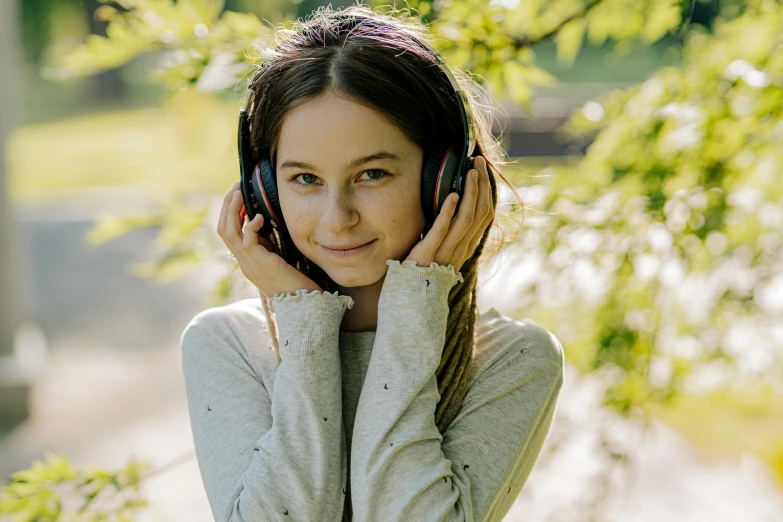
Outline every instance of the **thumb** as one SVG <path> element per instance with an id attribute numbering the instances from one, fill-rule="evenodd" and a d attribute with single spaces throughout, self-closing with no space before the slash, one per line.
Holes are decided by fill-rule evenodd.
<path id="1" fill-rule="evenodd" d="M 259 213 L 254 218 L 245 225 L 245 232 L 243 240 L 247 248 L 257 243 L 264 247 L 268 252 L 275 252 L 275 247 L 271 240 L 258 234 L 258 232 L 261 228 L 263 224 L 263 214 Z"/>

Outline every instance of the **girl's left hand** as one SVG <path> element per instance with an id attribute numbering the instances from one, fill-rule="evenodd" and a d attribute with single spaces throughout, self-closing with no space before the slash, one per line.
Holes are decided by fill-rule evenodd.
<path id="1" fill-rule="evenodd" d="M 432 262 L 445 266 L 451 264 L 458 273 L 464 263 L 473 255 L 480 239 L 494 217 L 494 209 L 488 172 L 485 159 L 481 156 L 477 156 L 469 173 L 464 195 L 456 221 L 454 218 L 458 197 L 456 193 L 450 194 L 428 233 L 411 251 L 406 259 L 414 259 L 419 266 L 429 267 Z M 471 178 L 474 173 L 478 174 L 475 181 Z"/>

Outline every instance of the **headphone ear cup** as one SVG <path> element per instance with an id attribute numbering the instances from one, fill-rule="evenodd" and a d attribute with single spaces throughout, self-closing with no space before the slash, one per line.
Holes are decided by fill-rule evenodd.
<path id="1" fill-rule="evenodd" d="M 264 193 L 268 201 L 268 205 L 272 213 L 272 218 L 278 226 L 285 229 L 285 223 L 282 216 L 282 212 L 279 203 L 276 181 L 276 177 L 272 167 L 268 156 L 265 156 L 260 159 L 260 175 Z"/>
<path id="2" fill-rule="evenodd" d="M 426 222 L 424 234 L 430 229 L 441 209 L 442 201 L 438 201 L 437 196 L 443 193 L 443 185 L 450 187 L 452 183 L 453 172 L 448 172 L 447 167 L 454 163 L 448 159 L 452 149 L 449 144 L 438 144 L 425 153 L 422 169 L 421 200 Z"/>
<path id="3" fill-rule="evenodd" d="M 268 234 L 272 234 L 272 228 L 276 230 L 279 243 L 279 250 L 276 252 L 290 265 L 296 267 L 300 262 L 303 257 L 296 247 L 291 239 L 286 227 L 279 201 L 275 174 L 268 156 L 263 156 L 259 162 L 257 172 L 259 172 L 259 182 L 263 183 L 263 187 L 259 187 L 267 200 L 263 203 L 270 215 L 269 223 L 265 223 L 262 228 L 263 233 L 268 229 Z"/>

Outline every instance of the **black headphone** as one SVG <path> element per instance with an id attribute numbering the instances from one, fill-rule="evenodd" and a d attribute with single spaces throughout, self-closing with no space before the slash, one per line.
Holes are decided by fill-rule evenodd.
<path id="1" fill-rule="evenodd" d="M 449 194 L 456 191 L 460 196 L 458 203 L 462 200 L 467 173 L 472 167 L 472 154 L 476 145 L 473 117 L 467 97 L 437 51 L 417 36 L 409 32 L 411 37 L 434 56 L 452 86 L 454 98 L 459 109 L 464 139 L 460 143 L 439 145 L 425 152 L 422 167 L 421 200 L 426 222 L 422 237 L 429 231 Z M 279 203 L 275 173 L 268 155 L 257 158 L 253 157 L 250 138 L 250 120 L 244 106 L 239 113 L 238 142 L 240 169 L 240 184 L 245 208 L 240 218 L 244 221 L 244 213 L 251 220 L 260 212 L 265 220 L 257 235 L 266 238 L 276 231 L 278 238 L 276 246 L 277 254 L 294 266 L 302 257 L 290 239 Z M 348 21 L 355 24 L 358 19 L 366 19 L 374 23 L 379 22 L 369 17 L 349 15 Z"/>

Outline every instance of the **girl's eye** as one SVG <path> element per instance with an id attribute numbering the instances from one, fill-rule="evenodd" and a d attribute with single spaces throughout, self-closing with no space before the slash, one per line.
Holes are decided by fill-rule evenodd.
<path id="1" fill-rule="evenodd" d="M 313 174 L 306 173 L 304 174 L 299 174 L 291 179 L 296 185 L 305 186 L 312 186 L 316 184 L 315 181 L 318 177 Z M 362 174 L 371 173 L 375 173 L 375 177 L 369 177 L 367 181 L 370 183 L 375 183 L 380 181 L 389 176 L 389 173 L 380 169 L 370 169 L 363 172 Z M 304 182 L 296 181 L 300 176 Z"/>
<path id="2" fill-rule="evenodd" d="M 316 178 L 316 176 L 312 174 L 301 174 L 296 176 L 291 180 L 297 180 L 295 179 L 301 176 L 303 177 L 303 178 L 307 176 L 311 178 Z M 312 185 L 313 183 L 306 182 L 304 183 L 296 182 L 297 184 L 302 185 Z"/>
<path id="3" fill-rule="evenodd" d="M 363 172 L 365 173 L 372 172 L 380 174 L 378 177 L 370 178 L 371 183 L 372 182 L 381 180 L 389 175 L 386 171 L 379 169 L 371 169 Z"/>

